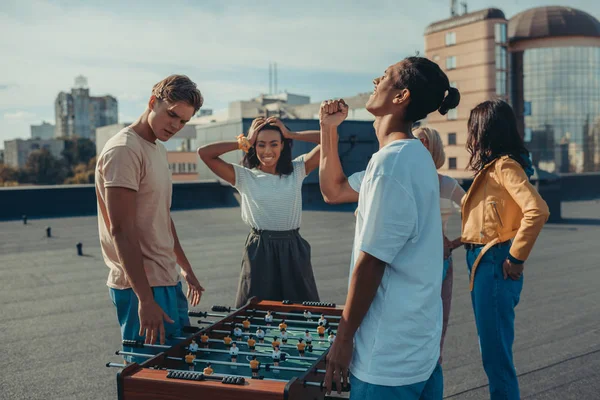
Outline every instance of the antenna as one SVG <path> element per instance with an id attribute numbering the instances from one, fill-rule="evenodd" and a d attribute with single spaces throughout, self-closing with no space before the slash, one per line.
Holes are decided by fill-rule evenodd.
<path id="1" fill-rule="evenodd" d="M 274 63 L 274 94 L 277 94 L 278 92 L 278 82 L 277 63 Z"/>
<path id="2" fill-rule="evenodd" d="M 468 12 L 468 7 L 466 1 L 465 2 L 461 2 L 461 4 L 463 8 L 463 14 L 467 14 Z"/>
<path id="3" fill-rule="evenodd" d="M 457 16 L 457 0 L 450 0 L 450 9 L 451 17 L 453 17 Z"/>
<path id="4" fill-rule="evenodd" d="M 272 63 L 269 63 L 269 89 L 268 94 L 272 94 Z"/>

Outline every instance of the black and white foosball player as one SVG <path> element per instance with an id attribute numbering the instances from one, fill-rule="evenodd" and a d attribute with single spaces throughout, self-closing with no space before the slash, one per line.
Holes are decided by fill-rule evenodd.
<path id="1" fill-rule="evenodd" d="M 233 342 L 229 351 L 229 352 L 231 356 L 231 362 L 233 363 L 237 362 L 237 357 L 239 353 L 239 349 L 236 344 L 237 343 Z"/>
<path id="2" fill-rule="evenodd" d="M 305 330 L 304 339 L 306 342 L 307 347 L 309 352 L 312 352 L 313 348 L 312 343 L 312 336 L 309 330 Z"/>
<path id="3" fill-rule="evenodd" d="M 201 336 L 201 342 L 203 347 L 206 348 L 208 347 L 209 343 L 209 336 L 205 333 L 204 332 Z"/>
<path id="4" fill-rule="evenodd" d="M 330 345 L 333 344 L 333 343 L 335 339 L 335 335 L 333 331 L 330 331 L 328 338 L 328 341 Z"/>
<path id="5" fill-rule="evenodd" d="M 278 347 L 281 345 L 281 344 L 277 336 L 275 336 L 273 340 L 272 345 L 273 348 Z"/>
<path id="6" fill-rule="evenodd" d="M 256 346 L 256 341 L 253 336 L 250 336 L 247 341 L 247 343 L 248 347 L 251 352 L 255 352 Z"/>
<path id="7" fill-rule="evenodd" d="M 272 357 L 274 366 L 279 366 L 280 358 L 281 360 L 281 352 L 279 346 L 275 346 L 272 353 Z"/>
<path id="8" fill-rule="evenodd" d="M 228 333 L 224 338 L 223 341 L 226 347 L 229 347 L 231 345 L 232 339 Z"/>
<path id="9" fill-rule="evenodd" d="M 250 328 L 251 324 L 250 320 L 247 317 L 242 323 L 242 325 L 244 329 L 244 331 L 248 332 Z"/>
<path id="10" fill-rule="evenodd" d="M 279 330 L 286 329 L 287 329 L 288 326 L 287 325 L 285 321 L 286 320 L 282 320 L 282 321 L 279 325 Z"/>
<path id="11" fill-rule="evenodd" d="M 185 361 L 187 365 L 188 363 L 189 369 L 190 370 L 194 370 L 194 361 L 196 357 L 193 353 L 189 352 L 185 357 Z"/>
<path id="12" fill-rule="evenodd" d="M 304 343 L 302 338 L 299 338 L 298 340 L 297 347 L 300 356 L 303 357 L 305 353 L 306 344 Z"/>
<path id="13" fill-rule="evenodd" d="M 304 316 L 307 321 L 312 321 L 312 313 L 310 311 L 306 310 L 304 312 Z"/>
<path id="14" fill-rule="evenodd" d="M 234 338 L 239 341 L 242 337 L 243 333 L 241 328 L 240 325 L 236 325 L 233 331 Z"/>
<path id="15" fill-rule="evenodd" d="M 253 356 L 250 362 L 249 362 L 252 373 L 252 377 L 258 377 L 259 367 L 260 369 L 260 363 L 256 358 L 256 356 Z"/>
<path id="16" fill-rule="evenodd" d="M 259 327 L 256 331 L 256 336 L 261 344 L 264 343 L 265 332 Z"/>
<path id="17" fill-rule="evenodd" d="M 319 317 L 318 323 L 324 325 L 322 326 L 326 327 L 328 322 L 324 315 L 325 314 L 321 314 L 320 319 Z"/>
<path id="18" fill-rule="evenodd" d="M 190 353 L 195 354 L 197 353 L 199 347 L 195 340 L 192 340 L 190 344 L 188 349 Z"/>
<path id="19" fill-rule="evenodd" d="M 273 321 L 273 316 L 271 311 L 267 311 L 267 313 L 264 318 L 265 322 L 267 326 L 271 326 L 271 324 Z"/>
<path id="20" fill-rule="evenodd" d="M 324 338 L 326 329 L 324 325 L 320 322 L 318 327 L 317 328 L 317 332 L 320 339 Z"/>
<path id="21" fill-rule="evenodd" d="M 287 344 L 288 338 L 288 334 L 285 328 L 283 329 L 281 329 L 280 333 L 281 339 L 283 344 Z"/>
<path id="22" fill-rule="evenodd" d="M 214 373 L 214 369 L 213 371 L 211 363 L 207 363 L 207 366 L 204 368 L 203 373 L 205 375 L 212 375 Z"/>

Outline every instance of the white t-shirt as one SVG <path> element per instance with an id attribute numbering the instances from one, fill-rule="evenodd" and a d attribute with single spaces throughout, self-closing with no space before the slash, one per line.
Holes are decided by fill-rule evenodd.
<path id="1" fill-rule="evenodd" d="M 355 336 L 355 346 L 350 371 L 359 379 L 368 383 L 389 386 L 404 386 L 428 380 L 438 361 L 442 322 L 441 285 L 442 281 L 443 247 L 439 184 L 437 173 L 430 154 L 418 140 L 399 140 L 391 143 L 374 154 L 365 172 L 360 189 L 354 244 L 350 272 L 350 278 L 361 250 L 387 263 L 382 280 L 375 297 Z M 349 179 L 351 184 L 359 179 Z"/>
<path id="2" fill-rule="evenodd" d="M 237 356 L 239 353 L 239 348 L 237 347 L 234 347 L 230 348 L 230 355 L 235 356 Z"/>
<path id="3" fill-rule="evenodd" d="M 304 155 L 293 160 L 293 172 L 289 175 L 276 175 L 265 173 L 258 169 L 249 169 L 237 164 L 233 164 L 235 172 L 235 187 L 241 195 L 241 205 L 242 219 L 248 226 L 260 230 L 285 231 L 299 228 L 301 223 L 302 205 L 302 184 L 306 176 Z"/>

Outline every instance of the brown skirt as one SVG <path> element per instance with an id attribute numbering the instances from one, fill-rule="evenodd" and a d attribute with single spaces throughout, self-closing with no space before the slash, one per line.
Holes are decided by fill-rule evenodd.
<path id="1" fill-rule="evenodd" d="M 253 229 L 247 238 L 244 250 L 236 301 L 236 308 L 244 306 L 249 299 L 254 296 L 261 300 L 290 300 L 294 302 L 309 301 L 320 301 L 311 264 L 311 249 L 309 243 L 301 237 L 298 230 L 282 231 L 261 231 Z"/>

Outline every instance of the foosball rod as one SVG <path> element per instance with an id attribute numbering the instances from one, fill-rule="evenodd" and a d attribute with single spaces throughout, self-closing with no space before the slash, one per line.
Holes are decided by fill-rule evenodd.
<path id="1" fill-rule="evenodd" d="M 217 314 L 205 312 L 199 312 L 189 311 L 187 316 L 194 317 L 204 318 L 211 317 L 224 318 L 228 315 L 222 314 Z M 295 323 L 302 324 L 313 326 L 318 326 L 318 321 L 290 320 Z M 243 319 L 247 318 L 250 320 L 264 320 L 264 318 L 253 316 L 252 317 L 240 315 L 237 315 L 233 318 L 239 319 Z M 328 323 L 329 326 L 334 326 L 336 327 L 340 324 L 336 323 Z M 218 322 L 217 320 L 213 322 Z"/>
<path id="2" fill-rule="evenodd" d="M 111 362 L 107 363 L 106 362 L 106 367 L 111 368 L 124 368 L 128 365 L 124 364 L 117 363 Z"/>
<path id="3" fill-rule="evenodd" d="M 237 377 L 248 378 L 247 376 L 232 374 L 224 374 L 214 373 L 209 376 L 213 376 L 218 378 L 233 377 Z M 264 378 L 263 380 L 275 381 L 280 382 L 289 382 L 289 380 L 276 379 L 272 378 Z M 183 370 L 167 369 L 167 372 L 172 372 L 170 371 L 179 372 Z"/>
<path id="4" fill-rule="evenodd" d="M 294 316 L 304 318 L 304 314 L 300 312 L 296 313 L 294 312 L 290 313 L 286 312 L 270 311 L 274 316 L 277 315 Z M 241 309 L 237 309 L 223 306 L 213 306 L 213 309 L 217 308 L 217 309 L 229 312 L 235 312 Z M 267 314 L 267 311 L 254 309 L 249 309 L 244 311 L 249 314 L 256 313 L 263 314 Z M 337 320 L 341 319 L 341 316 L 327 315 L 323 314 L 326 319 L 337 319 Z"/>
<path id="5" fill-rule="evenodd" d="M 212 329 L 214 330 L 210 330 L 210 332 L 220 333 L 225 334 L 231 334 L 231 331 L 223 330 L 216 330 Z M 323 343 L 328 343 L 328 339 L 312 339 L 312 342 Z M 305 342 L 305 338 L 288 337 L 288 340 L 294 340 L 303 339 Z M 255 336 L 250 333 L 246 333 L 245 337 L 246 336 Z M 278 335 L 267 335 L 272 337 Z M 198 321 L 198 322 L 202 324 L 202 321 Z M 173 338 L 176 339 L 178 338 Z"/>
<path id="6" fill-rule="evenodd" d="M 193 363 L 197 364 L 204 363 L 204 364 L 209 363 L 218 365 L 241 366 L 245 368 L 251 368 L 249 364 L 234 362 L 221 361 L 205 359 L 194 359 Z M 301 372 L 305 372 L 311 368 L 304 369 L 302 368 L 275 366 L 271 364 L 265 364 L 266 367 L 268 365 L 270 369 L 277 369 L 290 371 Z M 181 361 L 185 362 L 185 358 L 171 357 L 167 357 L 167 359 L 175 361 Z M 326 370 L 313 370 L 317 373 L 321 373 L 325 374 Z"/>
<path id="7" fill-rule="evenodd" d="M 260 347 L 272 347 L 272 344 L 266 343 L 256 343 L 255 346 Z M 296 349 L 298 348 L 292 345 L 286 345 L 282 344 L 278 347 L 283 348 Z M 224 344 L 222 340 L 214 339 L 209 339 L 210 344 L 211 343 L 217 343 Z M 248 346 L 247 342 L 241 341 L 235 341 L 237 346 L 238 345 L 243 344 L 243 345 Z M 328 348 L 327 349 L 323 348 L 314 348 L 313 346 L 313 351 L 317 350 L 318 351 L 326 351 Z"/>
<path id="8" fill-rule="evenodd" d="M 251 328 L 259 328 L 267 330 L 275 330 L 279 331 L 279 328 L 277 326 L 255 325 L 251 325 Z M 286 328 L 286 331 L 295 332 L 304 332 L 307 330 L 302 328 Z M 213 325 L 215 321 L 208 321 L 198 320 L 197 323 L 203 325 Z M 313 339 L 313 341 L 328 342 L 328 339 Z M 232 322 L 225 322 L 224 325 L 236 325 Z M 246 336 L 253 335 L 249 332 L 245 332 Z M 217 330 L 210 330 L 213 332 L 220 332 Z M 225 331 L 223 332 L 232 333 L 229 331 Z M 295 338 L 287 338 L 290 339 L 297 339 Z"/>

